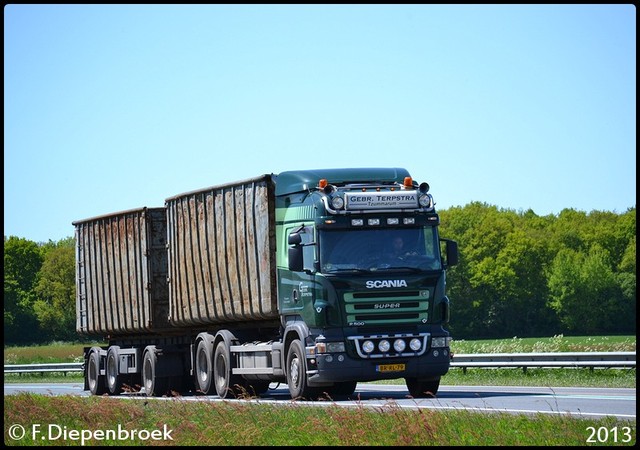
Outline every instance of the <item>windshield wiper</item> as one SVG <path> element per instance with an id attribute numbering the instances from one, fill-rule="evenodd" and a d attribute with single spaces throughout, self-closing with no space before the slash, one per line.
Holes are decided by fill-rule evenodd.
<path id="1" fill-rule="evenodd" d="M 423 269 L 412 266 L 391 266 L 393 267 L 382 268 L 384 269 L 379 269 L 377 270 L 392 271 L 398 271 L 409 270 L 413 272 L 422 272 L 427 269 Z"/>
<path id="2" fill-rule="evenodd" d="M 323 272 L 326 273 L 336 273 L 341 272 L 339 273 L 347 272 L 366 273 L 370 273 L 371 271 L 370 269 L 354 268 L 337 268 L 335 269 L 328 270 Z"/>

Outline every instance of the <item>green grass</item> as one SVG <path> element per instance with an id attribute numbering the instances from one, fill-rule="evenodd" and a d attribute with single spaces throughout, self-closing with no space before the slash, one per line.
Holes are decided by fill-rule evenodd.
<path id="1" fill-rule="evenodd" d="M 553 352 L 609 352 L 636 351 L 636 336 L 569 336 L 557 335 L 549 338 L 522 338 L 514 337 L 510 339 L 484 340 L 467 341 L 463 340 L 454 340 L 451 345 L 451 352 L 464 354 L 479 353 L 520 353 Z"/>
<path id="2" fill-rule="evenodd" d="M 347 408 L 330 405 L 325 407 L 289 406 L 262 404 L 200 401 L 196 402 L 174 399 L 166 401 L 145 401 L 104 397 L 45 396 L 32 394 L 19 394 L 5 397 L 4 421 L 5 425 L 5 444 L 29 446 L 68 445 L 129 445 L 230 446 L 444 446 L 452 445 L 473 446 L 584 446 L 591 435 L 590 428 L 614 430 L 607 433 L 607 439 L 596 443 L 602 445 L 635 445 L 636 420 L 596 419 L 580 419 L 567 416 L 491 414 L 457 411 L 407 410 L 392 403 L 375 409 L 363 407 Z M 22 439 L 11 440 L 8 429 L 17 424 L 27 431 Z M 51 439 L 46 433 L 49 429 L 48 423 L 53 425 L 55 435 L 66 429 L 67 438 Z M 95 430 L 110 431 L 114 436 L 110 439 L 93 439 Z M 146 438 L 152 431 L 166 429 L 168 434 L 158 432 L 159 442 Z M 115 432 L 120 429 L 126 431 L 118 436 Z"/>
<path id="3" fill-rule="evenodd" d="M 82 362 L 83 354 L 83 349 L 85 346 L 104 345 L 104 344 L 92 342 L 90 343 L 76 343 L 54 342 L 47 345 L 21 346 L 4 346 L 4 364 L 32 364 L 57 363 Z"/>

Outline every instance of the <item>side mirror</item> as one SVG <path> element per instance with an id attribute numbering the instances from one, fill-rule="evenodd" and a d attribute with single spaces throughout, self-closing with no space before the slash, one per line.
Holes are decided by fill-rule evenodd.
<path id="1" fill-rule="evenodd" d="M 448 297 L 446 296 L 445 296 L 440 304 L 441 318 L 442 323 L 445 325 L 449 324 L 450 318 L 450 302 Z"/>
<path id="2" fill-rule="evenodd" d="M 303 261 L 303 250 L 302 246 L 293 244 L 296 246 L 288 248 L 288 266 L 289 270 L 296 272 L 300 272 L 304 270 Z"/>
<path id="3" fill-rule="evenodd" d="M 451 240 L 447 239 L 442 239 L 446 244 L 446 267 L 452 266 L 458 264 L 459 260 L 458 246 L 456 241 Z"/>
<path id="4" fill-rule="evenodd" d="M 288 234 L 288 245 L 294 245 L 296 246 L 301 244 L 302 242 L 302 238 L 300 234 L 296 232 L 295 232 Z"/>

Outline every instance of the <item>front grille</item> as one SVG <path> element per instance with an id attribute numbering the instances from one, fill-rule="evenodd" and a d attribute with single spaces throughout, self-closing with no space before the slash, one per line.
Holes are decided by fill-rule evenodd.
<path id="1" fill-rule="evenodd" d="M 361 299 L 384 298 L 389 297 L 390 292 L 354 292 L 353 295 L 354 299 Z M 405 290 L 401 291 L 397 291 L 392 294 L 396 297 L 416 297 L 420 296 L 420 291 L 412 290 Z"/>
<path id="2" fill-rule="evenodd" d="M 385 309 L 383 308 L 376 308 L 376 305 L 379 305 L 379 303 L 363 303 L 361 304 L 355 304 L 354 307 L 355 310 L 376 309 Z M 397 306 L 393 306 L 393 309 L 414 308 L 419 307 L 419 302 L 401 302 L 403 303 L 397 302 Z M 388 303 L 391 305 L 396 305 L 393 303 Z"/>
<path id="3" fill-rule="evenodd" d="M 420 313 L 403 314 L 399 313 L 387 314 L 357 314 L 353 316 L 356 321 L 370 321 L 374 320 L 378 321 L 383 320 L 403 320 L 420 319 Z"/>
<path id="4" fill-rule="evenodd" d="M 427 288 L 423 290 L 369 291 L 362 291 L 345 294 L 344 300 L 347 323 L 351 326 L 359 326 L 392 324 L 396 323 L 411 324 L 427 323 L 428 319 L 430 292 Z"/>

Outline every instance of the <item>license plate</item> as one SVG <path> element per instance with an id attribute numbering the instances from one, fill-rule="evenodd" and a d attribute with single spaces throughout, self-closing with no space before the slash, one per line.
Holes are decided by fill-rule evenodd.
<path id="1" fill-rule="evenodd" d="M 379 372 L 391 372 L 404 371 L 405 369 L 405 364 L 385 364 L 381 365 L 377 365 L 375 369 Z"/>

